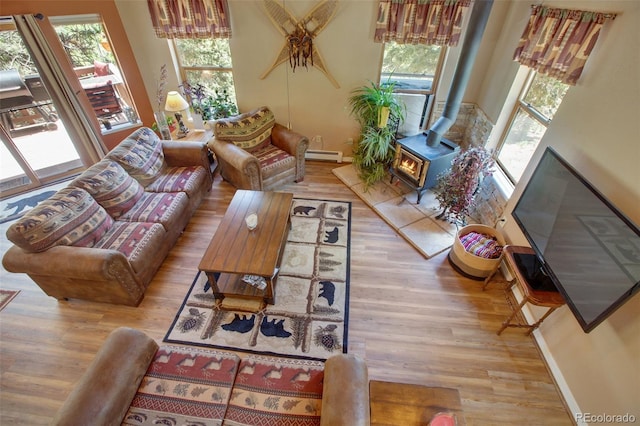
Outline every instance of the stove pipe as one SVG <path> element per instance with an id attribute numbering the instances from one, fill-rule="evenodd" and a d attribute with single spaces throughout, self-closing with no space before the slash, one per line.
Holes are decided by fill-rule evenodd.
<path id="1" fill-rule="evenodd" d="M 428 146 L 433 147 L 438 146 L 443 136 L 451 127 L 455 123 L 466 87 L 468 83 L 473 65 L 492 6 L 494 0 L 475 0 L 471 16 L 470 16 L 459 58 L 454 74 L 442 115 L 431 127 L 426 133 L 427 137 L 426 142 Z"/>

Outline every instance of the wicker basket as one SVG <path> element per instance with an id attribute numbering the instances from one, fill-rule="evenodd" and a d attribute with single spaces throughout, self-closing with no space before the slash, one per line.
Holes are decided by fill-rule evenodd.
<path id="1" fill-rule="evenodd" d="M 460 273 L 470 278 L 481 280 L 487 277 L 500 262 L 502 258 L 490 259 L 477 256 L 466 251 L 459 238 L 473 231 L 495 237 L 499 244 L 503 246 L 506 244 L 504 239 L 500 232 L 496 229 L 482 224 L 474 224 L 465 226 L 458 231 L 452 247 L 448 256 L 450 262 L 454 268 Z"/>

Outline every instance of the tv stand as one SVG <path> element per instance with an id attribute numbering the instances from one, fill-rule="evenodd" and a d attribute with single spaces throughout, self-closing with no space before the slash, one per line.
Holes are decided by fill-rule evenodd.
<path id="1" fill-rule="evenodd" d="M 541 264 L 537 259 L 535 253 L 530 247 L 508 245 L 503 248 L 502 259 L 514 278 L 510 281 L 501 281 L 506 283 L 505 290 L 512 288 L 515 284 L 519 283 L 523 292 L 523 299 L 515 309 L 509 318 L 505 320 L 497 333 L 499 335 L 508 327 L 528 328 L 527 335 L 531 334 L 555 309 L 565 304 L 564 298 L 557 290 L 550 279 L 544 272 Z M 538 321 L 531 325 L 513 321 L 518 313 L 520 313 L 527 302 L 537 306 L 548 307 L 547 311 Z M 500 262 L 485 280 L 482 288 L 483 292 L 499 269 Z"/>

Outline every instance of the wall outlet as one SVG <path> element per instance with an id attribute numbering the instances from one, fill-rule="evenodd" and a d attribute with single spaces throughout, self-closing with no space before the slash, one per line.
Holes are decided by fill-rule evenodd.
<path id="1" fill-rule="evenodd" d="M 353 137 L 352 139 L 351 137 L 347 139 L 347 144 L 349 145 L 353 145 Z"/>

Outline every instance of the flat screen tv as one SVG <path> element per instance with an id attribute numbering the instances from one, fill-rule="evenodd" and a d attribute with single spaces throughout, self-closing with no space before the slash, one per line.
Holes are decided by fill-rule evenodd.
<path id="1" fill-rule="evenodd" d="M 542 268 L 542 272 L 549 277 L 557 289 L 564 297 L 568 305 L 585 332 L 589 332 L 640 290 L 640 230 L 571 166 L 552 149 L 547 147 L 513 210 L 512 215 L 534 250 Z"/>

